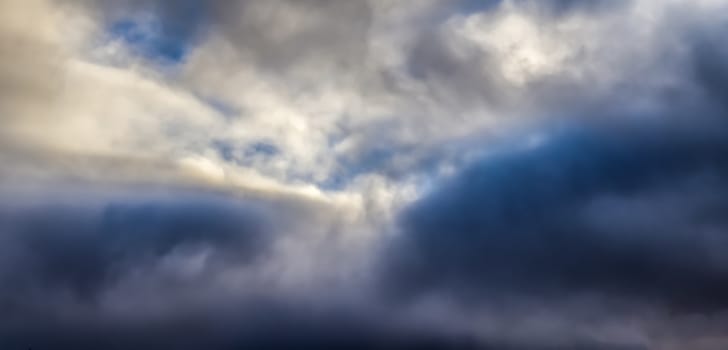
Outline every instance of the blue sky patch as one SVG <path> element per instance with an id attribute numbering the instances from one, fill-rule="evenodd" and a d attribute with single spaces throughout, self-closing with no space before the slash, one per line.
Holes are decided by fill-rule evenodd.
<path id="1" fill-rule="evenodd" d="M 139 9 L 111 23 L 107 29 L 110 36 L 116 40 L 120 40 L 139 53 L 147 58 L 161 60 L 170 63 L 178 63 L 183 61 L 200 34 L 203 28 L 208 21 L 207 8 L 204 2 L 193 0 L 180 0 L 169 4 L 165 3 L 152 7 Z"/>
<path id="2" fill-rule="evenodd" d="M 487 11 L 499 5 L 503 1 L 499 0 L 462 0 L 458 2 L 458 8 L 459 12 L 466 14 L 471 14 L 480 12 Z"/>
<path id="3" fill-rule="evenodd" d="M 189 43 L 179 38 L 172 37 L 164 34 L 163 30 L 157 20 L 127 18 L 113 23 L 109 29 L 111 36 L 115 39 L 123 41 L 129 47 L 148 58 L 155 59 L 159 59 L 174 63 L 181 62 L 187 53 L 189 48 Z"/>

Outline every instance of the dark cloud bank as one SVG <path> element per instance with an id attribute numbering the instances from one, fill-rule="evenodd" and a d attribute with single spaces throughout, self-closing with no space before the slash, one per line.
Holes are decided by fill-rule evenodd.
<path id="1" fill-rule="evenodd" d="M 557 349 L 539 344 L 519 343 L 496 339 L 485 341 L 467 333 L 439 330 L 414 323 L 395 321 L 397 306 L 384 312 L 373 295 L 362 305 L 336 302 L 339 296 L 326 300 L 326 286 L 319 287 L 321 294 L 302 302 L 296 297 L 286 297 L 273 287 L 251 282 L 237 292 L 227 294 L 215 278 L 232 268 L 253 273 L 262 266 L 276 242 L 288 234 L 279 223 L 291 220 L 291 214 L 259 200 L 243 200 L 201 191 L 173 189 L 163 193 L 131 191 L 98 193 L 88 189 L 75 189 L 70 191 L 51 191 L 39 197 L 14 195 L 18 201 L 4 200 L 0 212 L 0 226 L 2 249 L 0 283 L 0 347 L 7 349 L 225 349 L 298 349 Z M 184 267 L 203 251 L 207 254 L 205 266 L 191 273 Z M 583 345 L 568 343 L 566 349 L 582 349 Z M 588 349 L 614 349 L 594 343 Z"/>
<path id="2" fill-rule="evenodd" d="M 3 276 L 15 290 L 36 289 L 65 290 L 83 299 L 95 297 L 128 270 L 163 257 L 178 249 L 210 246 L 222 253 L 230 253 L 228 258 L 247 262 L 263 251 L 271 238 L 265 227 L 265 222 L 255 210 L 233 200 L 207 195 L 182 194 L 171 198 L 112 198 L 106 203 L 77 204 L 68 199 L 17 209 L 8 204 L 2 215 L 4 241 L 16 249 L 6 255 L 11 261 L 5 267 Z M 10 266 L 24 267 L 17 269 Z"/>
<path id="3" fill-rule="evenodd" d="M 725 178 L 728 170 L 728 146 L 725 130 L 709 130 L 699 133 L 664 130 L 660 127 L 625 128 L 617 127 L 566 127 L 532 148 L 502 151 L 470 166 L 445 185 L 407 210 L 401 218 L 403 236 L 394 253 L 395 274 L 388 284 L 400 286 L 402 292 L 442 288 L 472 298 L 486 298 L 489 294 L 562 295 L 585 293 L 603 293 L 660 302 L 672 307 L 687 306 L 711 308 L 728 306 L 726 273 L 728 269 L 723 252 L 727 247 L 725 214 L 728 207 Z"/>

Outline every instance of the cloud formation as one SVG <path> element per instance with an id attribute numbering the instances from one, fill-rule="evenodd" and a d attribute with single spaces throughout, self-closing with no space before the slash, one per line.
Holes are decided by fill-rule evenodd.
<path id="1" fill-rule="evenodd" d="M 722 0 L 548 0 L 449 1 L 439 0 L 300 0 L 169 1 L 157 0 L 87 1 L 13 0 L 0 3 L 0 198 L 0 330 L 0 347 L 44 349 L 150 348 L 199 349 L 279 348 L 488 349 L 721 349 L 726 347 L 726 230 L 728 151 L 728 52 L 721 45 L 728 29 L 728 3 Z"/>
<path id="2" fill-rule="evenodd" d="M 487 298 L 489 294 L 561 295 L 597 293 L 664 303 L 671 307 L 687 306 L 724 307 L 725 273 L 728 267 L 718 252 L 725 243 L 722 235 L 726 224 L 722 214 L 728 204 L 722 198 L 728 161 L 725 131 L 669 131 L 659 127 L 569 128 L 549 134 L 536 144 L 498 152 L 472 164 L 446 184 L 405 211 L 402 220 L 403 237 L 393 259 L 401 265 L 388 284 L 407 289 L 445 288 L 476 298 Z"/>

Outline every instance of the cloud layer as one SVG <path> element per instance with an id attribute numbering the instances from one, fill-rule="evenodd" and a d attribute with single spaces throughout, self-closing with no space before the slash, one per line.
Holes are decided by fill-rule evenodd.
<path id="1" fill-rule="evenodd" d="M 0 314 L 0 347 L 11 349 L 167 349 L 316 348 L 407 349 L 721 349 L 726 347 L 728 211 L 728 52 L 722 45 L 728 29 L 728 3 L 722 0 L 504 1 L 381 0 L 91 1 L 11 0 L 0 5 L 0 184 Z"/>
<path id="2" fill-rule="evenodd" d="M 725 222 L 722 214 L 726 207 L 723 189 L 728 162 L 724 131 L 707 130 L 697 136 L 694 129 L 687 133 L 643 126 L 638 129 L 602 127 L 597 129 L 567 128 L 547 135 L 538 144 L 498 152 L 472 164 L 445 185 L 407 209 L 402 218 L 402 251 L 394 251 L 394 258 L 403 264 L 387 285 L 401 284 L 405 289 L 435 287 L 453 288 L 476 298 L 487 298 L 489 293 L 564 295 L 584 293 L 605 293 L 609 296 L 635 297 L 676 307 L 681 304 L 714 308 L 724 303 L 726 262 L 719 252 L 723 250 Z"/>

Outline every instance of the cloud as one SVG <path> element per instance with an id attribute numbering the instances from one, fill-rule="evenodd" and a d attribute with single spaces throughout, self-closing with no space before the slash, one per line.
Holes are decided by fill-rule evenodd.
<path id="1" fill-rule="evenodd" d="M 268 349 L 289 349 L 303 347 L 310 349 L 328 349 L 332 348 L 412 350 L 417 349 L 471 349 L 544 350 L 567 349 L 614 350 L 634 350 L 643 348 L 613 344 L 587 343 L 556 346 L 533 344 L 487 343 L 465 336 L 442 335 L 435 331 L 425 332 L 387 326 L 385 321 L 374 321 L 345 310 L 324 310 L 312 311 L 256 299 L 255 304 L 237 305 L 226 305 L 235 309 L 212 315 L 196 315 L 197 319 L 183 318 L 162 324 L 146 321 L 137 324 L 79 323 L 54 324 L 50 321 L 38 321 L 38 328 L 16 333 L 0 343 L 10 347 L 24 347 L 32 343 L 34 348 L 75 349 L 92 349 L 100 347 L 133 347 L 141 350 L 172 347 L 179 349 L 237 349 L 241 347 L 252 347 Z"/>
<path id="2" fill-rule="evenodd" d="M 3 4 L 3 13 L 0 17 L 0 73 L 0 112 L 6 128 L 11 128 L 13 124 L 28 118 L 36 119 L 39 108 L 33 105 L 52 103 L 60 87 L 61 62 L 64 57 L 64 52 L 57 42 L 58 37 L 53 31 L 57 19 L 46 11 L 49 7 L 46 1 L 35 0 L 22 3 Z"/>
<path id="3" fill-rule="evenodd" d="M 270 347 L 557 349 L 724 349 L 726 248 L 726 105 L 728 78 L 724 48 L 726 2 L 718 0 L 543 1 L 521 0 L 485 1 L 406 0 L 68 1 L 32 0 L 0 3 L 0 237 L 0 313 L 0 348 L 209 348 Z"/>
<path id="4" fill-rule="evenodd" d="M 385 267 L 395 272 L 385 281 L 404 293 L 445 290 L 461 296 L 487 300 L 488 295 L 561 296 L 565 297 L 594 294 L 663 303 L 667 306 L 725 307 L 723 277 L 728 266 L 713 250 L 725 244 L 722 233 L 726 228 L 720 213 L 728 204 L 721 199 L 728 162 L 724 131 L 685 132 L 646 126 L 612 127 L 601 125 L 597 127 L 569 127 L 545 136 L 546 140 L 536 146 L 508 148 L 475 162 L 453 178 L 406 210 L 401 217 L 402 238 L 392 253 L 394 266 Z M 655 219 L 669 213 L 663 222 Z"/>
<path id="5" fill-rule="evenodd" d="M 475 349 L 480 347 L 465 340 L 452 340 L 435 336 L 415 335 L 383 329 L 377 325 L 353 318 L 347 314 L 328 313 L 310 317 L 305 310 L 298 313 L 280 305 L 271 305 L 259 300 L 256 305 L 227 305 L 236 308 L 235 312 L 224 311 L 215 315 L 198 315 L 199 319 L 181 319 L 161 324 L 147 321 L 142 324 L 107 325 L 103 324 L 77 324 L 55 325 L 47 321 L 50 330 L 36 329 L 4 342 L 6 346 L 27 346 L 32 343 L 33 348 L 76 349 L 92 349 L 100 347 L 132 347 L 139 349 L 173 348 L 182 349 L 203 349 L 212 347 L 216 349 L 236 349 L 242 347 L 252 347 L 270 349 L 289 349 L 303 346 L 310 349 L 328 349 L 332 347 L 359 349 L 379 348 L 386 349 Z M 211 320 L 203 321 L 211 316 Z"/>
<path id="6" fill-rule="evenodd" d="M 210 249 L 211 255 L 205 263 L 213 264 L 214 259 L 223 258 L 227 264 L 245 264 L 264 252 L 274 238 L 265 212 L 251 204 L 225 197 L 202 193 L 181 193 L 170 196 L 118 195 L 107 198 L 102 195 L 87 197 L 92 194 L 75 192 L 77 200 L 72 201 L 68 198 L 45 198 L 44 203 L 31 204 L 4 202 L 2 213 L 2 239 L 5 243 L 2 276 L 4 284 L 16 292 L 6 289 L 2 293 L 5 297 L 24 298 L 16 291 L 37 292 L 48 295 L 67 292 L 82 298 L 98 298 L 135 269 L 146 269 L 175 254 L 181 254 L 180 258 Z"/>
<path id="7" fill-rule="evenodd" d="M 525 4 L 542 8 L 549 12 L 546 13 L 558 15 L 576 11 L 602 11 L 613 10 L 620 6 L 624 6 L 632 2 L 628 0 L 611 1 L 599 0 L 561 0 L 539 1 L 527 1 L 515 1 Z"/>
<path id="8" fill-rule="evenodd" d="M 714 18 L 703 11 L 718 4 L 703 4 L 707 7 L 687 9 L 678 5 L 658 14 L 647 2 L 609 12 L 593 28 L 579 19 L 595 20 L 592 14 L 577 13 L 562 20 L 590 33 L 585 37 L 537 17 L 528 17 L 529 12 L 503 6 L 468 18 L 447 35 L 468 38 L 469 51 L 444 51 L 454 68 L 468 66 L 469 57 L 490 59 L 490 65 L 502 65 L 498 82 L 491 90 L 501 93 L 511 90 L 519 104 L 535 103 L 533 113 L 546 114 L 548 119 L 524 133 L 508 133 L 506 146 L 488 145 L 481 156 L 450 179 L 435 183 L 433 190 L 401 213 L 399 223 L 400 237 L 395 239 L 382 266 L 384 290 L 407 300 L 445 294 L 467 304 L 490 304 L 500 299 L 539 300 L 542 305 L 564 299 L 597 298 L 686 313 L 698 310 L 711 313 L 726 307 L 721 293 L 726 287 L 722 280 L 727 266 L 718 251 L 724 246 L 725 223 L 719 214 L 727 204 L 720 199 L 725 191 L 726 149 L 722 52 L 715 49 L 715 37 L 725 29 L 696 22 L 697 18 Z M 616 22 L 631 28 L 644 10 L 674 27 L 637 22 L 635 35 L 643 37 L 642 48 L 621 42 L 616 51 L 605 51 L 608 36 L 600 27 L 616 19 L 611 15 L 625 11 L 633 16 Z M 639 80 L 623 73 L 633 72 L 623 59 L 627 52 L 657 64 L 638 72 Z M 510 62 L 502 54 L 521 56 L 512 62 L 532 61 L 546 67 L 555 62 L 556 71 L 533 71 L 534 65 L 514 67 L 517 74 L 508 76 Z M 546 23 L 554 32 L 530 45 L 529 41 L 539 36 L 528 29 L 537 23 Z M 566 51 L 560 56 L 542 56 L 544 43 Z M 468 80 L 443 73 L 437 83 L 460 84 Z M 510 33 L 525 34 L 525 39 L 508 45 Z M 494 81 L 477 77 L 479 62 L 470 75 L 475 82 Z M 596 45 L 572 43 L 587 38 L 596 40 Z M 507 112 L 515 109 L 504 102 L 509 96 L 498 99 Z M 467 90 L 464 86 L 450 85 L 449 91 Z M 429 70 L 444 65 L 428 64 Z M 649 57 L 663 57 L 658 63 Z"/>
<path id="9" fill-rule="evenodd" d="M 276 253 L 289 237 L 302 234 L 303 223 L 284 206 L 263 200 L 243 199 L 217 193 L 169 188 L 144 190 L 75 189 L 49 190 L 21 195 L 15 190 L 13 201 L 4 200 L 0 206 L 0 241 L 2 248 L 0 263 L 0 306 L 5 316 L 0 322 L 0 346 L 10 348 L 96 349 L 100 347 L 147 349 L 165 348 L 188 349 L 236 349 L 242 347 L 285 349 L 300 347 L 323 349 L 343 347 L 357 349 L 578 349 L 634 349 L 614 343 L 585 340 L 564 340 L 554 343 L 493 337 L 489 338 L 439 328 L 409 317 L 404 309 L 385 307 L 369 294 L 362 299 L 331 283 L 330 279 L 321 279 L 313 294 L 274 280 L 290 278 L 279 269 L 281 256 Z"/>

